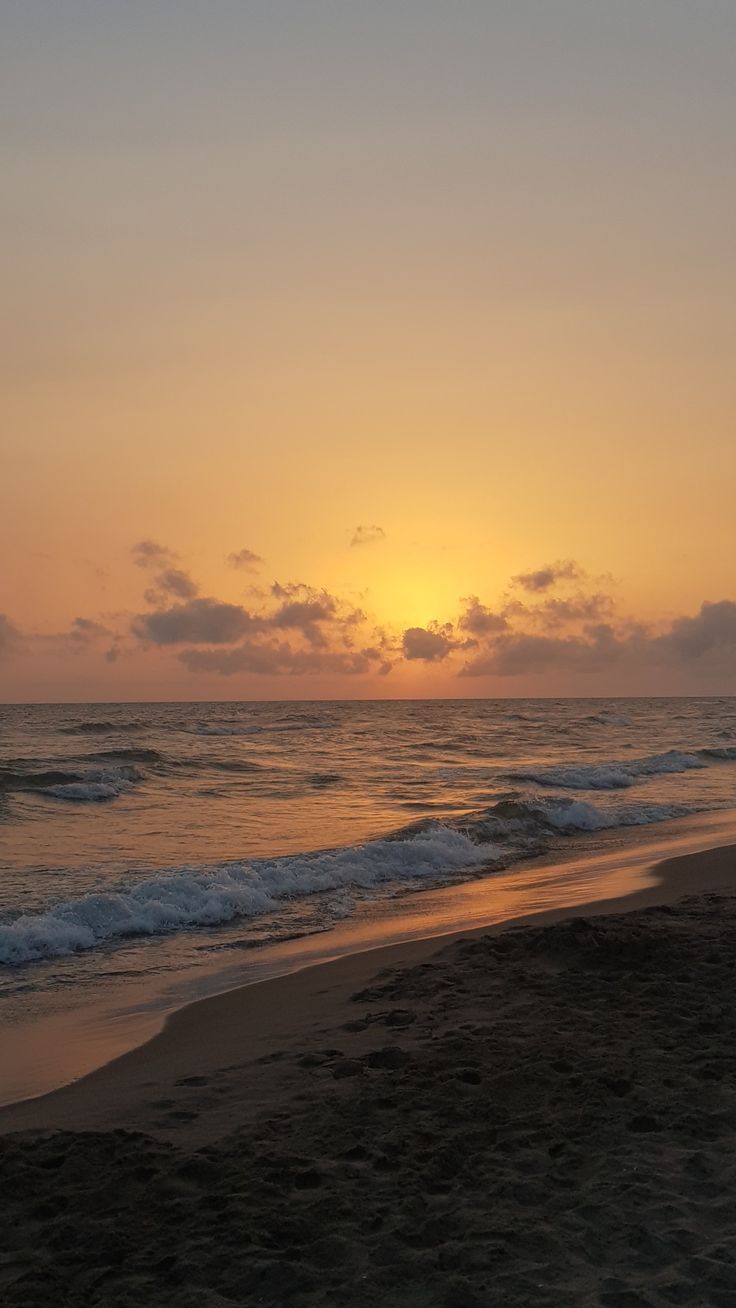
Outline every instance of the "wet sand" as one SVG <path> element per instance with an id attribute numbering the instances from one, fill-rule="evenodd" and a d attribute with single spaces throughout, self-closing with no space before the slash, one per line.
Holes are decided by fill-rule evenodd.
<path id="1" fill-rule="evenodd" d="M 10 1305 L 443 1305 L 733 1305 L 736 1301 L 736 846 L 670 860 L 657 868 L 661 881 L 625 898 L 586 905 L 583 918 L 561 909 L 515 926 L 377 949 L 202 1001 L 176 1013 L 150 1043 L 57 1093 L 1 1110 L 0 1148 L 5 1215 L 0 1246 L 0 1299 Z"/>

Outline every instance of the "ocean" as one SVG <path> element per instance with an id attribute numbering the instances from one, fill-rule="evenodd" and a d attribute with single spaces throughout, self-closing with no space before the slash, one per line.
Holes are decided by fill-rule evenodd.
<path id="1" fill-rule="evenodd" d="M 113 983 L 122 996 L 131 982 L 202 968 L 289 940 L 326 934 L 360 914 L 363 923 L 391 903 L 443 886 L 519 872 L 541 856 L 552 859 L 594 851 L 604 840 L 625 846 L 642 829 L 736 806 L 736 699 L 670 699 L 131 704 L 0 706 L 0 1021 L 28 1024 L 49 1012 L 80 1007 Z"/>

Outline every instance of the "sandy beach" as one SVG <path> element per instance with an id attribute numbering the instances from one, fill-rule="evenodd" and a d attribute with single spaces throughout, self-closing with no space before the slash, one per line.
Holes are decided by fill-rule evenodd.
<path id="1" fill-rule="evenodd" d="M 658 881 L 627 898 L 586 905 L 583 918 L 563 909 L 513 925 L 370 951 L 198 1002 L 173 1015 L 156 1038 L 66 1089 L 0 1111 L 2 1185 L 5 1209 L 0 1267 L 1 1299 L 9 1305 L 320 1305 L 727 1305 L 736 1304 L 736 1204 L 732 1192 L 736 1115 L 733 1040 L 736 1023 L 736 846 L 669 860 L 658 867 Z"/>

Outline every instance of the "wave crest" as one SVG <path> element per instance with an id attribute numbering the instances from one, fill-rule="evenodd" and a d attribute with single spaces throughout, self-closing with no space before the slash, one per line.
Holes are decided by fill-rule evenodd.
<path id="1" fill-rule="evenodd" d="M 40 913 L 22 915 L 0 927 L 0 963 L 15 965 L 82 951 L 134 937 L 162 935 L 195 927 L 220 925 L 237 918 L 255 917 L 276 910 L 280 902 L 323 892 L 353 888 L 368 889 L 385 883 L 431 878 L 499 863 L 503 855 L 494 845 L 475 843 L 467 834 L 438 825 L 406 840 L 382 839 L 358 846 L 314 854 L 195 868 L 172 869 L 129 887 L 84 896 L 61 902 Z"/>

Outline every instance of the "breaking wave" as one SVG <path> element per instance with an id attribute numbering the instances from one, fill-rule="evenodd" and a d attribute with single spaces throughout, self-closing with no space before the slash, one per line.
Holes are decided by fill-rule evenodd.
<path id="1" fill-rule="evenodd" d="M 450 877 L 466 878 L 497 871 L 547 848 L 551 837 L 659 822 L 695 811 L 684 805 L 621 804 L 605 810 L 568 796 L 540 797 L 529 799 L 505 799 L 488 808 L 449 821 L 425 820 L 390 836 L 352 847 L 276 858 L 168 868 L 135 884 L 87 894 L 60 902 L 34 914 L 21 914 L 0 925 L 0 964 L 16 965 L 88 950 L 137 937 L 160 936 L 201 927 L 211 927 L 275 912 L 281 904 L 326 892 L 357 890 L 367 892 L 390 883 L 424 883 L 428 888 Z"/>
<path id="2" fill-rule="evenodd" d="M 74 802 L 90 802 L 109 801 L 130 790 L 142 776 L 134 766 L 114 766 L 96 769 L 49 769 L 41 771 L 28 771 L 17 767 L 5 766 L 0 768 L 0 790 L 41 794 L 50 798 Z"/>
<path id="3" fill-rule="evenodd" d="M 351 888 L 367 889 L 390 882 L 434 878 L 454 872 L 465 872 L 500 860 L 500 850 L 488 844 L 478 844 L 461 832 L 439 825 L 405 840 L 385 839 L 350 848 L 314 854 L 255 861 L 170 869 L 132 886 L 91 894 L 60 902 L 42 913 L 22 915 L 0 927 L 0 963 L 20 964 L 86 950 L 133 937 L 162 935 L 195 927 L 220 925 L 237 918 L 255 917 L 276 910 L 280 902 L 324 892 Z"/>
<path id="4" fill-rule="evenodd" d="M 709 757 L 723 759 L 736 759 L 736 750 L 730 751 L 725 748 L 721 750 L 700 750 L 690 753 L 685 753 L 675 750 L 652 756 L 618 762 L 566 765 L 547 767 L 528 767 L 514 770 L 506 775 L 515 780 L 531 781 L 540 785 L 583 790 L 600 790 L 628 788 L 645 778 L 660 775 L 679 773 L 707 767 Z"/>
<path id="5" fill-rule="evenodd" d="M 529 798 L 511 798 L 503 800 L 490 807 L 454 820 L 454 825 L 477 841 L 495 840 L 516 845 L 517 857 L 525 847 L 525 841 L 542 842 L 551 835 L 601 831 L 624 827 L 646 825 L 689 815 L 700 810 L 694 805 L 650 803 L 615 803 L 602 808 L 586 801 L 563 796 L 540 795 Z"/>

